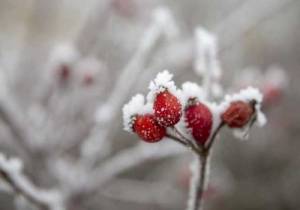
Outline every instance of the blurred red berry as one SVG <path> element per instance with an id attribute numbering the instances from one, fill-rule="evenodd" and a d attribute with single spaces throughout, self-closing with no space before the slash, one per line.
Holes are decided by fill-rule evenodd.
<path id="1" fill-rule="evenodd" d="M 187 125 L 187 127 L 191 129 L 192 133 L 193 136 L 197 143 L 201 145 L 204 145 L 208 139 L 210 135 L 212 127 L 213 121 L 212 113 L 211 112 L 207 106 L 199 102 L 195 102 L 197 103 L 188 106 L 185 110 L 185 118 Z"/>
<path id="2" fill-rule="evenodd" d="M 270 84 L 263 86 L 264 103 L 265 104 L 272 104 L 276 102 L 281 98 L 282 94 L 282 89 L 279 87 L 275 85 Z"/>
<path id="3" fill-rule="evenodd" d="M 85 86 L 89 86 L 93 84 L 94 83 L 94 79 L 93 75 L 92 75 L 88 73 L 86 73 L 83 77 L 83 83 Z"/>
<path id="4" fill-rule="evenodd" d="M 154 104 L 154 114 L 155 118 L 160 125 L 165 127 L 172 126 L 179 122 L 180 118 L 182 114 L 181 108 L 182 108 L 181 104 L 178 98 L 166 90 L 158 94 L 155 99 Z"/>
<path id="5" fill-rule="evenodd" d="M 121 15 L 126 17 L 130 17 L 134 16 L 137 11 L 135 10 L 137 10 L 136 6 L 136 2 L 132 0 L 113 0 L 112 2 L 112 6 L 115 11 L 116 11 Z"/>
<path id="6" fill-rule="evenodd" d="M 225 122 L 229 127 L 234 128 L 240 128 L 244 126 L 248 123 L 252 116 L 254 112 L 254 110 L 251 104 L 246 102 L 240 101 L 234 101 L 236 102 L 232 102 L 227 110 L 223 113 L 221 117 L 224 123 Z"/>
<path id="7" fill-rule="evenodd" d="M 69 66 L 64 64 L 60 66 L 59 66 L 58 70 L 58 74 L 59 78 L 61 81 L 65 81 L 69 79 L 70 77 L 71 71 Z"/>
<path id="8" fill-rule="evenodd" d="M 166 129 L 158 124 L 155 119 L 153 115 L 148 114 L 146 115 L 137 115 L 133 126 L 133 131 L 142 139 L 147 142 L 151 143 L 160 141 L 164 137 L 166 133 Z"/>

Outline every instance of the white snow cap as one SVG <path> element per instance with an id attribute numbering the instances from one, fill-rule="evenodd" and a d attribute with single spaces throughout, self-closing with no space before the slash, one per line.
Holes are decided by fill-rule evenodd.
<path id="1" fill-rule="evenodd" d="M 150 104 L 145 104 L 145 99 L 143 95 L 142 94 L 138 94 L 134 96 L 133 96 L 131 100 L 126 104 L 124 105 L 123 110 L 123 120 L 124 130 L 131 132 L 132 132 L 132 128 L 135 118 L 134 120 L 135 115 L 139 114 L 141 115 L 149 113 L 152 113 L 152 105 Z"/>
<path id="2" fill-rule="evenodd" d="M 182 89 L 178 91 L 178 94 L 182 104 L 185 106 L 188 100 L 192 98 L 197 98 L 199 101 L 203 101 L 205 98 L 205 94 L 203 88 L 198 85 L 198 84 L 191 82 L 186 82 L 182 84 Z"/>
<path id="3" fill-rule="evenodd" d="M 226 95 L 225 98 L 224 102 L 220 104 L 220 109 L 221 113 L 225 112 L 225 110 L 229 107 L 232 102 L 236 101 L 240 101 L 249 102 L 253 100 L 256 102 L 255 107 L 256 117 L 256 121 L 257 125 L 261 127 L 265 125 L 267 121 L 267 120 L 264 114 L 261 110 L 261 104 L 263 99 L 263 95 L 262 94 L 257 88 L 249 87 L 247 88 L 242 90 L 238 93 L 231 95 Z M 241 138 L 247 138 L 247 134 L 249 130 L 249 126 L 248 124 L 243 128 L 239 129 L 235 129 L 234 133 L 236 137 Z"/>
<path id="4" fill-rule="evenodd" d="M 225 104 L 226 102 L 229 106 L 231 102 L 236 101 L 242 101 L 251 102 L 249 101 L 254 100 L 258 103 L 262 103 L 263 97 L 262 93 L 256 88 L 250 86 L 246 88 L 239 91 L 238 93 L 230 95 L 226 95 L 225 98 Z"/>
<path id="5" fill-rule="evenodd" d="M 172 80 L 173 76 L 174 75 L 170 74 L 168 70 L 164 70 L 164 71 L 157 74 L 156 78 L 152 81 L 150 83 L 149 87 L 150 91 L 148 95 L 147 96 L 148 101 L 153 102 L 155 97 L 157 94 L 166 90 L 167 90 L 174 95 L 177 95 L 176 87 L 174 81 Z"/>
<path id="6" fill-rule="evenodd" d="M 61 43 L 54 47 L 50 55 L 50 65 L 57 66 L 55 65 L 64 64 L 68 64 L 70 65 L 74 63 L 79 57 L 80 56 L 78 51 L 73 44 L 69 43 Z"/>
<path id="7" fill-rule="evenodd" d="M 6 156 L 1 153 L 0 154 L 0 168 L 1 168 L 6 171 L 10 173 L 17 173 L 23 169 L 23 165 L 21 161 L 19 159 L 15 158 L 8 159 Z"/>
<path id="8" fill-rule="evenodd" d="M 153 12 L 153 17 L 157 24 L 161 25 L 160 26 L 163 30 L 168 39 L 172 39 L 177 38 L 179 34 L 179 30 L 176 24 L 171 12 L 168 8 L 164 7 L 157 7 Z"/>

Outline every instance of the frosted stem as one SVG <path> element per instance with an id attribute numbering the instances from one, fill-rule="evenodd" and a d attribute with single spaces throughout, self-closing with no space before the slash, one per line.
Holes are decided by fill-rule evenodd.
<path id="1" fill-rule="evenodd" d="M 61 198 L 61 194 L 55 190 L 44 190 L 37 187 L 23 174 L 22 169 L 23 168 L 22 163 L 19 159 L 13 159 L 15 158 L 8 159 L 0 153 L 0 178 L 3 178 L 10 186 L 16 194 L 20 194 L 26 198 L 29 201 L 36 205 L 39 209 L 44 210 L 64 210 L 63 203 Z"/>
<path id="2" fill-rule="evenodd" d="M 209 155 L 207 154 L 203 154 L 205 155 L 198 155 L 197 157 L 197 161 L 194 163 L 198 164 L 193 169 L 195 175 L 191 181 L 191 187 L 187 210 L 202 210 L 203 203 L 202 200 L 206 184 L 206 178 Z"/>

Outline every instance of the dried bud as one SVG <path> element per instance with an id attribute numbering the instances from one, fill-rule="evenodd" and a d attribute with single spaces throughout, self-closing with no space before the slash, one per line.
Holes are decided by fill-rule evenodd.
<path id="1" fill-rule="evenodd" d="M 223 113 L 221 117 L 224 123 L 225 122 L 229 127 L 234 128 L 240 128 L 244 126 L 248 123 L 252 116 L 254 112 L 253 104 L 242 101 L 234 101 L 236 102 L 232 102 L 225 112 Z"/>

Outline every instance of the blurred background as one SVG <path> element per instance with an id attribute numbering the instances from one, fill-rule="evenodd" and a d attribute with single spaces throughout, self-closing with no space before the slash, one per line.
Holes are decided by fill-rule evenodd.
<path id="1" fill-rule="evenodd" d="M 188 80 L 201 84 L 202 80 L 194 69 L 195 55 L 194 31 L 198 27 L 203 27 L 218 37 L 219 57 L 223 73 L 220 81 L 226 93 L 248 85 L 259 86 L 266 98 L 263 108 L 269 121 L 263 129 L 253 127 L 248 141 L 236 140 L 231 131 L 225 129 L 218 140 L 212 158 L 210 183 L 205 194 L 205 209 L 210 210 L 251 210 L 293 210 L 300 209 L 300 154 L 298 150 L 300 146 L 299 82 L 300 74 L 300 0 L 229 0 L 225 1 L 217 0 L 67 0 L 0 0 L 0 151 L 10 157 L 19 157 L 24 163 L 24 173 L 33 184 L 44 189 L 58 188 L 68 195 L 67 210 L 87 209 L 174 210 L 185 209 L 188 191 L 190 154 L 183 152 L 158 158 L 147 157 L 145 162 L 115 174 L 100 185 L 94 178 L 108 175 L 105 163 L 140 142 L 136 135 L 125 132 L 122 127 L 122 107 L 137 91 L 146 94 L 149 82 L 160 71 L 168 68 L 178 86 Z M 0 209 L 39 209 L 20 195 L 3 189 L 0 193 Z M 122 168 L 127 162 L 120 157 L 118 168 Z"/>

